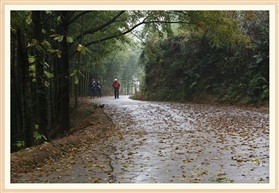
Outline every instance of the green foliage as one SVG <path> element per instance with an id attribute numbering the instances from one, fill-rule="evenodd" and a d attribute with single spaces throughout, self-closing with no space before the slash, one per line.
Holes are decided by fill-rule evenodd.
<path id="1" fill-rule="evenodd" d="M 34 56 L 29 56 L 28 58 L 28 62 L 31 64 L 33 64 L 36 60 Z"/>
<path id="2" fill-rule="evenodd" d="M 64 38 L 64 36 L 62 35 L 58 35 L 54 37 L 53 40 L 60 42 L 62 42 Z"/>
<path id="3" fill-rule="evenodd" d="M 256 102 L 260 103 L 261 102 L 265 99 L 268 99 L 269 95 L 269 87 L 268 83 L 264 77 L 263 78 L 261 74 L 256 74 L 250 81 L 249 79 L 248 86 L 249 100 L 254 103 Z"/>
<path id="4" fill-rule="evenodd" d="M 80 44 L 79 44 L 77 48 L 77 51 L 82 53 L 84 56 L 86 53 L 87 52 L 91 53 L 91 51 L 87 48 L 83 46 Z"/>
<path id="5" fill-rule="evenodd" d="M 33 133 L 35 139 L 37 140 L 35 141 L 39 141 L 43 140 L 47 141 L 46 137 L 38 132 L 39 131 L 34 131 L 34 135 Z"/>
<path id="6" fill-rule="evenodd" d="M 32 82 L 36 82 L 36 69 L 35 64 L 32 63 L 36 62 L 35 61 L 35 57 L 29 57 L 29 64 L 31 59 L 32 62 L 33 61 L 34 58 L 34 62 L 31 63 L 33 64 L 32 65 L 29 66 L 29 75 L 32 79 Z M 44 75 L 49 79 L 53 78 L 54 76 L 54 74 L 48 71 L 47 72 L 48 65 L 46 62 L 44 65 Z M 47 84 L 46 86 L 48 87 Z"/>
<path id="7" fill-rule="evenodd" d="M 184 100 L 206 102 L 231 103 L 261 103 L 268 99 L 269 95 L 269 57 L 267 25 L 260 23 L 252 29 L 259 39 L 255 39 L 253 35 L 244 33 L 244 29 L 238 27 L 243 23 L 238 18 L 239 13 L 219 12 L 200 13 L 191 11 L 190 16 L 191 22 L 199 24 L 186 28 L 192 31 L 185 31 L 179 35 L 163 39 L 159 39 L 156 35 L 150 36 L 145 45 L 145 48 L 141 56 L 141 62 L 144 64 L 146 73 L 145 78 L 144 96 L 149 99 L 168 100 Z M 254 12 L 254 16 L 260 13 Z M 217 16 L 223 16 L 218 19 Z M 202 18 L 208 18 L 201 21 Z M 180 29 L 186 25 L 182 25 Z"/>
<path id="8" fill-rule="evenodd" d="M 54 77 L 53 73 L 51 73 L 45 70 L 44 73 L 45 74 L 48 79 L 49 77 L 49 79 Z"/>
<path id="9" fill-rule="evenodd" d="M 72 70 L 74 71 L 69 75 L 72 76 L 73 76 L 77 74 L 78 70 L 74 69 L 76 70 Z"/>
<path id="10" fill-rule="evenodd" d="M 79 82 L 79 80 L 77 76 L 76 77 L 75 75 L 75 80 L 74 82 L 77 86 Z"/>
<path id="11" fill-rule="evenodd" d="M 35 139 L 36 142 L 39 143 L 42 141 L 47 141 L 47 138 L 43 135 L 38 132 L 39 128 L 39 125 L 35 125 L 35 129 L 33 135 Z"/>
<path id="12" fill-rule="evenodd" d="M 19 140 L 16 142 L 16 146 L 19 148 L 24 148 L 25 147 L 25 143 L 24 140 Z"/>

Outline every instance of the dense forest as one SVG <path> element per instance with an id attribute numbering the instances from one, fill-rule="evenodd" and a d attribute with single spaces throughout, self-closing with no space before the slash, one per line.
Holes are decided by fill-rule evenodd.
<path id="1" fill-rule="evenodd" d="M 103 87 L 103 95 L 112 95 L 112 82 L 117 77 L 121 84 L 121 94 L 132 94 L 137 93 L 138 97 L 155 100 L 170 100 L 206 102 L 255 104 L 259 105 L 269 100 L 269 11 L 264 11 L 11 11 L 11 145 L 12 151 L 49 141 L 68 132 L 71 126 L 70 113 L 78 107 L 78 96 L 88 96 L 89 84 L 92 79 L 99 80 Z"/>
<path id="2" fill-rule="evenodd" d="M 146 74 L 143 89 L 145 97 L 149 99 L 192 101 L 204 102 L 233 104 L 237 103 L 246 104 L 254 104 L 259 105 L 264 102 L 268 101 L 269 95 L 269 16 L 268 12 L 256 11 L 258 12 L 195 12 L 195 19 L 199 18 L 200 22 L 196 25 L 194 30 L 186 30 L 180 26 L 177 34 L 166 38 L 161 38 L 156 34 L 151 34 L 146 42 L 144 49 L 141 55 L 141 63 L 144 65 Z"/>

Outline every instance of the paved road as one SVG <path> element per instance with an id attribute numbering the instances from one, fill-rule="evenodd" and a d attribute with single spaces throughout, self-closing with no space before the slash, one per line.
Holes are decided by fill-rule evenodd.
<path id="1" fill-rule="evenodd" d="M 269 115 L 257 112 L 248 111 L 230 107 L 215 107 L 207 105 L 173 103 L 163 102 L 144 102 L 131 100 L 126 96 L 121 96 L 119 100 L 111 98 L 105 98 L 97 100 L 101 103 L 107 104 L 105 110 L 108 114 L 120 128 L 118 135 L 122 136 L 121 140 L 113 142 L 116 150 L 111 156 L 113 169 L 112 175 L 115 176 L 115 182 L 120 183 L 216 183 L 233 183 L 269 183 Z"/>
<path id="2" fill-rule="evenodd" d="M 85 147 L 77 152 L 58 161 L 38 169 L 32 173 L 22 176 L 17 182 L 56 183 L 132 183 L 269 183 L 269 114 L 260 113 L 231 107 L 217 107 L 208 105 L 159 102 L 146 102 L 131 100 L 126 96 L 120 96 L 120 100 L 112 97 L 89 100 L 96 103 L 105 104 L 105 111 L 119 128 L 112 136 L 98 142 L 93 141 L 91 146 Z"/>

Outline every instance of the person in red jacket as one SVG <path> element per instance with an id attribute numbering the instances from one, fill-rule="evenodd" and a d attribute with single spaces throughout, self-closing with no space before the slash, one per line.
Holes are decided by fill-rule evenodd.
<path id="1" fill-rule="evenodd" d="M 117 98 L 119 98 L 119 91 L 120 85 L 118 81 L 117 80 L 116 78 L 112 86 L 114 87 L 115 100 Z"/>

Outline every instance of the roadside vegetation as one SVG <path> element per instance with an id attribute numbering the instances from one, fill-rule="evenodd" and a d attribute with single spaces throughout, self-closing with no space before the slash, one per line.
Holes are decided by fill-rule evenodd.
<path id="1" fill-rule="evenodd" d="M 145 74 L 141 90 L 142 94 L 137 97 L 152 100 L 186 101 L 208 103 L 252 105 L 256 106 L 267 105 L 269 100 L 269 19 L 268 12 L 257 11 L 253 12 L 211 12 L 195 13 L 200 20 L 193 30 L 186 29 L 180 25 L 176 30 L 176 34 L 162 38 L 155 34 L 150 34 L 144 48 L 140 58 L 145 70 Z"/>

